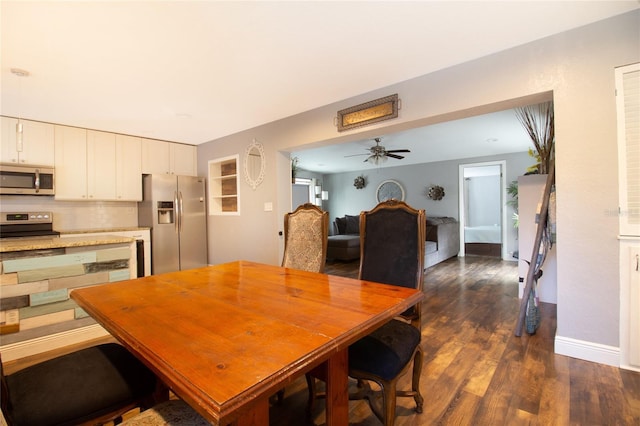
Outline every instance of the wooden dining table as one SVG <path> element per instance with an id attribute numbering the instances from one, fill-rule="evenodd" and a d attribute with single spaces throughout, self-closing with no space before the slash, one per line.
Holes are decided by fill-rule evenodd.
<path id="1" fill-rule="evenodd" d="M 170 389 L 213 424 L 266 425 L 269 421 L 269 396 L 291 383 L 299 376 L 319 366 L 327 371 L 327 425 L 348 425 L 348 346 L 423 299 L 423 294 L 419 290 L 245 261 L 237 261 L 198 269 L 168 273 L 73 290 L 71 297 L 109 332 L 157 374 Z"/>

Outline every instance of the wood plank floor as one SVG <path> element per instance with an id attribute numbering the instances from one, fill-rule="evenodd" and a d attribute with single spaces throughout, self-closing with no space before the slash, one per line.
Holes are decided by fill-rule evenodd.
<path id="1" fill-rule="evenodd" d="M 422 343 L 425 357 L 420 388 L 425 399 L 424 412 L 417 415 L 411 398 L 398 398 L 397 425 L 640 425 L 640 373 L 633 372 L 554 354 L 554 340 L 556 325 L 555 304 L 541 304 L 542 323 L 535 335 L 513 336 L 519 308 L 517 263 L 479 256 L 468 256 L 464 258 L 454 258 L 428 269 L 425 276 Z M 302 380 L 287 388 L 283 405 L 271 408 L 271 425 L 296 425 L 305 423 L 306 386 Z M 366 402 L 351 401 L 350 424 L 362 426 L 381 425 L 372 414 Z M 358 261 L 349 263 L 329 263 L 325 273 L 357 277 Z M 323 404 L 321 400 L 312 417 L 312 424 L 324 424 Z"/>
<path id="2" fill-rule="evenodd" d="M 555 305 L 542 304 L 542 324 L 534 336 L 514 337 L 514 329 L 519 308 L 516 263 L 481 256 L 469 256 L 461 259 L 454 258 L 428 269 L 425 275 L 422 342 L 425 358 L 420 386 L 425 402 L 423 414 L 415 414 L 412 399 L 398 398 L 396 426 L 422 425 L 640 425 L 640 374 L 554 354 L 553 348 L 556 325 Z M 311 424 L 324 425 L 324 403 L 320 400 L 309 420 L 306 413 L 307 391 L 303 377 L 286 388 L 284 403 L 271 405 L 270 424 L 281 426 Z M 371 412 L 366 402 L 352 401 L 350 405 L 350 423 L 357 426 L 379 426 L 380 422 Z M 328 264 L 325 273 L 357 277 L 358 261 L 346 263 L 337 262 Z M 5 364 L 6 374 L 21 368 L 35 360 L 26 359 Z M 409 381 L 404 379 L 400 386 L 405 386 Z"/>

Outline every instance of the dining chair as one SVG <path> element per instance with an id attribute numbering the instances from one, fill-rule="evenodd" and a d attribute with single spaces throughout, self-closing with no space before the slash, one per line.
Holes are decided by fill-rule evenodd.
<path id="1" fill-rule="evenodd" d="M 150 407 L 168 397 L 168 391 L 151 370 L 146 367 L 125 348 L 115 343 L 105 343 L 56 357 L 27 367 L 5 376 L 0 358 L 1 400 L 1 408 L 8 426 L 77 425 L 94 425 L 116 420 L 128 411 L 136 407 Z"/>
<path id="2" fill-rule="evenodd" d="M 306 203 L 297 207 L 293 212 L 285 214 L 284 221 L 284 236 L 285 242 L 282 266 L 297 269 L 313 272 L 323 272 L 326 259 L 328 232 L 328 212 L 323 211 L 318 207 L 310 203 Z"/>
<path id="3" fill-rule="evenodd" d="M 348 350 L 349 376 L 357 380 L 358 386 L 357 392 L 350 394 L 350 399 L 367 399 L 375 415 L 387 426 L 395 424 L 396 397 L 413 397 L 416 404 L 416 411 L 421 414 L 423 407 L 423 398 L 420 393 L 419 384 L 423 360 L 421 345 L 421 305 L 417 304 L 386 324 L 351 345 Z M 426 218 L 424 210 L 416 210 L 404 202 L 393 199 L 379 203 L 373 210 L 360 213 L 361 252 L 359 274 L 359 279 L 412 288 L 422 291 L 425 236 L 426 232 Z M 327 373 L 317 369 L 306 376 L 309 389 L 309 411 L 313 409 L 314 400 L 320 396 L 316 389 L 316 379 Z M 413 363 L 411 390 L 397 390 L 397 383 Z M 380 387 L 382 396 L 382 408 L 375 403 L 376 395 L 369 382 L 374 382 Z"/>

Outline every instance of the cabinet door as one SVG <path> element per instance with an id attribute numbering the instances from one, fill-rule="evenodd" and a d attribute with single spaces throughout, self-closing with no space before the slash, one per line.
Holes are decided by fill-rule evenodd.
<path id="1" fill-rule="evenodd" d="M 5 163 L 18 164 L 18 153 L 16 145 L 16 131 L 17 119 L 5 117 L 1 117 L 0 150 L 0 162 Z"/>
<path id="2" fill-rule="evenodd" d="M 117 200 L 122 201 L 142 201 L 142 179 L 141 156 L 141 142 L 140 138 L 131 136 L 117 135 L 116 138 L 116 192 Z"/>
<path id="3" fill-rule="evenodd" d="M 94 131 L 88 131 L 87 138 L 87 198 L 91 200 L 116 200 L 116 141 L 115 134 L 111 133 Z"/>
<path id="4" fill-rule="evenodd" d="M 1 150 L 0 153 L 0 162 L 14 164 L 24 164 L 54 167 L 54 126 L 51 124 L 25 120 L 20 120 L 22 127 L 22 143 L 20 147 L 18 146 L 17 129 L 18 120 L 13 118 L 2 117 L 2 127 L 0 141 Z"/>
<path id="5" fill-rule="evenodd" d="M 197 176 L 196 153 L 196 148 L 195 146 L 172 143 L 170 145 L 170 160 L 171 168 L 170 166 L 171 173 L 178 175 Z"/>
<path id="6" fill-rule="evenodd" d="M 22 120 L 23 130 L 23 151 L 19 155 L 21 164 L 48 166 L 53 167 L 55 162 L 54 147 L 54 126 L 51 124 L 25 120 Z"/>
<path id="7" fill-rule="evenodd" d="M 87 132 L 85 129 L 56 125 L 55 130 L 55 199 L 80 200 L 87 199 Z"/>
<path id="8" fill-rule="evenodd" d="M 640 108 L 640 62 L 615 69 L 616 85 L 616 96 L 618 136 L 619 203 L 620 235 L 633 236 L 640 236 L 640 217 L 637 213 L 640 209 L 640 162 L 640 116 L 638 112 Z"/>
<path id="9" fill-rule="evenodd" d="M 149 139 L 142 139 L 142 173 L 147 174 L 166 174 L 170 173 L 170 161 L 169 142 Z"/>

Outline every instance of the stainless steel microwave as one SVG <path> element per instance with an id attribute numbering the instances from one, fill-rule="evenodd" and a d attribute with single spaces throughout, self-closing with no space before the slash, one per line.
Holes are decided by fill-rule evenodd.
<path id="1" fill-rule="evenodd" d="M 25 166 L 0 165 L 0 194 L 27 195 L 54 195 L 54 169 L 49 167 Z"/>

